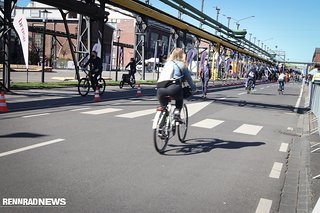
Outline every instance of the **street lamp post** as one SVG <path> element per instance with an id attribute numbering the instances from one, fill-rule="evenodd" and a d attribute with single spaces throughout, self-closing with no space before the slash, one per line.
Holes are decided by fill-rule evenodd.
<path id="1" fill-rule="evenodd" d="M 246 19 L 253 18 L 256 16 L 248 16 L 250 17 L 246 17 L 241 19 L 237 21 L 236 20 L 237 30 L 239 30 L 239 26 L 240 26 L 239 22 Z"/>
<path id="2" fill-rule="evenodd" d="M 46 24 L 48 16 L 48 13 L 51 13 L 45 9 L 46 10 L 41 11 L 43 14 L 43 20 L 44 24 L 43 33 L 43 40 L 42 57 L 42 75 L 41 82 L 44 83 L 45 79 L 45 52 L 46 36 Z"/>
<path id="3" fill-rule="evenodd" d="M 204 0 L 202 0 L 201 3 L 201 11 L 203 14 L 204 4 Z M 202 28 L 203 24 L 204 23 L 200 22 L 199 28 Z"/>
<path id="4" fill-rule="evenodd" d="M 118 77 L 119 61 L 119 52 L 120 54 L 119 48 L 120 38 L 121 30 L 119 29 L 117 29 L 117 44 L 118 42 L 117 47 L 117 54 L 116 61 L 117 59 L 116 64 L 116 75 L 115 80 L 118 81 Z"/>
<path id="5" fill-rule="evenodd" d="M 216 19 L 217 23 L 218 21 L 220 10 L 220 8 L 218 7 L 216 7 L 217 14 Z M 215 32 L 215 35 L 217 35 L 217 29 Z"/>

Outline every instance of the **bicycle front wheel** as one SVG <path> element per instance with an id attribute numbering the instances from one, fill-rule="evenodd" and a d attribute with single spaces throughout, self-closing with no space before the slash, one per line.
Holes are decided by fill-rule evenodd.
<path id="1" fill-rule="evenodd" d="M 180 115 L 181 119 L 183 122 L 178 124 L 178 137 L 180 141 L 180 142 L 184 143 L 185 142 L 186 134 L 187 136 L 188 126 L 188 112 L 186 104 L 184 104 L 182 110 L 181 108 Z"/>
<path id="2" fill-rule="evenodd" d="M 98 81 L 99 91 L 99 95 L 102 95 L 104 92 L 106 87 L 106 83 L 104 79 L 103 78 L 99 78 Z"/>
<path id="3" fill-rule="evenodd" d="M 165 150 L 168 143 L 169 137 L 169 132 L 167 128 L 168 117 L 165 112 L 161 112 L 157 125 L 156 129 L 154 129 L 154 144 L 156 151 L 160 153 L 161 154 L 163 154 Z"/>
<path id="4" fill-rule="evenodd" d="M 90 83 L 88 79 L 87 78 L 84 78 L 80 79 L 80 80 L 78 84 L 78 91 L 81 96 L 85 96 L 89 93 L 90 87 Z"/>

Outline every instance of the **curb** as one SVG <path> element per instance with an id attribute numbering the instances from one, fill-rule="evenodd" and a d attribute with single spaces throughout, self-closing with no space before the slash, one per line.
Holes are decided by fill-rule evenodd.
<path id="1" fill-rule="evenodd" d="M 294 139 L 291 145 L 291 148 L 289 152 L 286 167 L 287 167 L 285 179 L 283 188 L 281 193 L 279 209 L 279 213 L 289 213 L 293 212 L 302 213 L 309 213 L 311 210 L 311 187 L 310 172 L 311 174 L 310 165 L 310 148 L 308 134 L 308 125 L 307 116 L 306 114 L 300 115 L 298 124 L 301 123 L 298 127 L 301 127 L 302 131 L 301 137 Z"/>

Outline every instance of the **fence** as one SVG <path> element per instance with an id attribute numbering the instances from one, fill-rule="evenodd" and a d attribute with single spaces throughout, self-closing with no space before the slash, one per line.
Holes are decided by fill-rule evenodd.
<path id="1" fill-rule="evenodd" d="M 320 99 L 320 82 L 316 82 L 311 83 L 310 81 L 309 88 L 310 100 L 310 104 L 311 110 L 317 118 L 318 122 L 318 126 L 319 136 L 320 134 Z"/>

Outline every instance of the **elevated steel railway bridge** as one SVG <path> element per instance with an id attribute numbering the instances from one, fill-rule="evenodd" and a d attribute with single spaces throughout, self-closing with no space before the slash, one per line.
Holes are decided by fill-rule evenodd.
<path id="1" fill-rule="evenodd" d="M 145 32 L 147 25 L 147 19 L 151 19 L 169 26 L 174 29 L 169 42 L 173 42 L 173 47 L 177 46 L 177 36 L 182 35 L 182 40 L 185 45 L 187 33 L 192 35 L 199 40 L 204 40 L 210 44 L 210 48 L 214 48 L 214 52 L 219 52 L 221 47 L 226 47 L 236 52 L 253 58 L 259 61 L 271 64 L 275 63 L 274 56 L 245 38 L 246 31 L 236 31 L 232 30 L 203 13 L 189 4 L 182 0 L 159 0 L 169 6 L 205 25 L 220 32 L 220 37 L 190 24 L 186 22 L 138 0 L 44 0 L 35 0 L 38 2 L 58 8 L 62 15 L 65 26 L 66 33 L 59 32 L 59 36 L 64 36 L 68 38 L 69 44 L 76 70 L 76 75 L 79 79 L 79 62 L 82 60 L 81 55 L 86 54 L 91 51 L 90 32 L 90 20 L 96 20 L 99 24 L 99 39 L 102 46 L 101 51 L 101 58 L 104 54 L 103 41 L 105 23 L 108 19 L 109 13 L 105 10 L 107 5 L 112 5 L 134 13 L 137 21 L 136 32 L 137 41 L 135 45 L 135 51 L 141 58 L 143 70 L 143 79 L 145 78 L 144 53 Z M 2 54 L 3 66 L 3 85 L 10 89 L 10 63 L 9 59 L 10 49 L 10 44 L 9 39 L 11 35 L 12 25 L 11 14 L 16 4 L 17 0 L 6 0 L 1 11 L 3 15 L 0 20 L 2 23 L 0 31 L 3 42 L 3 46 L 4 54 Z M 75 35 L 70 34 L 67 23 L 65 11 L 71 11 L 81 15 L 81 22 L 80 26 L 77 39 L 78 41 L 76 49 L 73 46 L 71 40 Z M 78 37 L 85 31 L 89 32 L 86 36 Z M 55 32 L 46 31 L 45 33 L 50 34 Z M 80 41 L 87 38 L 87 42 Z M 36 31 L 40 29 L 30 29 Z"/>

